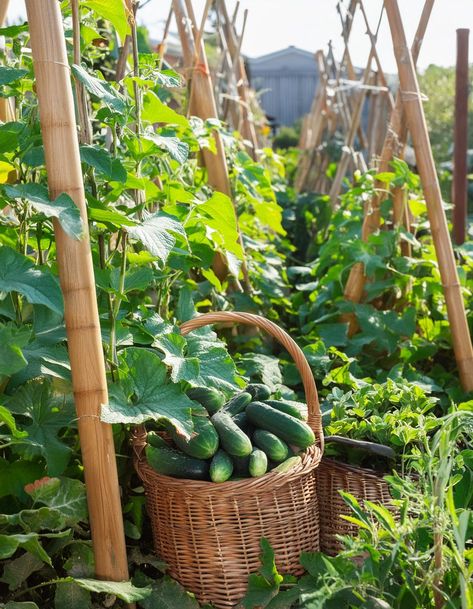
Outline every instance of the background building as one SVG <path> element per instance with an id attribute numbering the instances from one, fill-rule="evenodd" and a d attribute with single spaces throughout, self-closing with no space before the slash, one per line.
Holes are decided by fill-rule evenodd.
<path id="1" fill-rule="evenodd" d="M 247 63 L 251 85 L 255 90 L 261 92 L 261 104 L 268 117 L 274 120 L 275 126 L 286 125 L 291 125 L 309 111 L 313 100 L 318 80 L 318 74 L 314 54 L 290 45 L 289 47 L 257 58 L 248 58 Z"/>

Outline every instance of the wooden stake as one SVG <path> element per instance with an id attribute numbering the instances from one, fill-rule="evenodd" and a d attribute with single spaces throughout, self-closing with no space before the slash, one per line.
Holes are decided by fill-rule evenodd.
<path id="1" fill-rule="evenodd" d="M 468 165 L 467 161 L 468 139 L 468 108 L 469 86 L 469 66 L 468 61 L 469 29 L 457 29 L 456 87 L 455 98 L 454 154 L 453 173 L 453 230 L 452 235 L 456 244 L 460 245 L 464 243 L 466 236 L 467 204 L 467 181 Z"/>
<path id="2" fill-rule="evenodd" d="M 454 256 L 442 201 L 442 197 L 430 144 L 428 131 L 412 56 L 407 44 L 397 0 L 385 0 L 385 5 L 392 36 L 394 51 L 398 67 L 402 102 L 406 115 L 416 154 L 416 158 L 424 193 L 433 240 L 446 301 L 448 317 L 451 329 L 453 346 L 463 388 L 467 391 L 473 390 L 473 350 Z"/>
<path id="3" fill-rule="evenodd" d="M 338 199 L 351 157 L 356 134 L 360 123 L 363 106 L 366 95 L 366 85 L 368 85 L 371 74 L 371 67 L 372 61 L 375 55 L 375 44 L 382 18 L 384 9 L 382 8 L 379 19 L 376 34 L 371 40 L 371 47 L 366 67 L 361 80 L 361 88 L 358 92 L 349 130 L 345 138 L 344 147 L 341 158 L 338 164 L 336 173 L 329 193 L 332 207 L 337 208 L 339 204 Z"/>
<path id="4" fill-rule="evenodd" d="M 86 233 L 81 240 L 74 240 L 65 234 L 58 223 L 54 223 L 60 283 L 64 297 L 66 328 L 74 394 L 83 462 L 96 574 L 97 578 L 117 581 L 128 580 L 128 569 L 113 438 L 111 426 L 100 422 L 100 406 L 108 401 L 107 386 L 91 253 L 88 232 L 87 215 L 77 136 L 69 68 L 59 2 L 55 0 L 25 0 L 30 29 L 32 54 L 36 78 L 36 86 L 51 200 L 64 192 L 70 195 L 80 210 Z"/>
<path id="5" fill-rule="evenodd" d="M 9 4 L 9 0 L 0 0 L 0 23 L 2 28 L 5 23 L 6 19 L 6 17 L 8 12 Z"/>
<path id="6" fill-rule="evenodd" d="M 190 18 L 182 0 L 172 0 L 174 12 L 178 28 L 185 64 L 192 73 L 188 75 L 191 80 L 190 107 L 190 113 L 199 117 L 204 120 L 211 118 L 218 118 L 211 77 L 209 72 L 207 59 L 204 46 L 201 41 L 200 49 L 196 50 L 191 28 L 196 16 Z M 214 135 L 216 146 L 216 155 L 205 148 L 202 152 L 205 165 L 207 169 L 209 184 L 215 189 L 228 196 L 233 200 L 223 143 L 219 133 L 215 130 Z M 221 256 L 217 256 L 214 265 L 214 270 L 220 280 L 225 279 L 228 273 L 225 262 Z M 244 253 L 242 271 L 246 290 L 250 291 L 251 287 Z M 197 53 L 199 61 L 198 65 L 194 67 L 194 59 Z M 243 241 L 239 232 L 240 244 L 244 252 Z M 238 219 L 235 209 L 235 216 L 238 228 Z M 187 0 L 191 7 L 191 1 Z"/>
<path id="7" fill-rule="evenodd" d="M 400 150 L 407 140 L 407 121 L 405 120 L 400 92 L 398 91 L 394 108 L 381 154 L 378 170 L 380 173 L 389 171 L 389 165 L 395 153 L 399 154 Z M 368 210 L 364 217 L 361 239 L 368 241 L 369 236 L 379 230 L 381 218 L 380 213 L 380 206 L 385 197 L 383 190 L 384 184 L 377 182 L 376 186 L 377 192 L 367 206 Z M 361 302 L 366 280 L 364 273 L 364 267 L 362 263 L 357 263 L 351 268 L 345 289 L 345 298 L 353 302 Z M 419 55 L 422 43 L 430 17 L 435 0 L 426 0 L 419 22 L 412 46 L 413 59 L 415 63 Z"/>

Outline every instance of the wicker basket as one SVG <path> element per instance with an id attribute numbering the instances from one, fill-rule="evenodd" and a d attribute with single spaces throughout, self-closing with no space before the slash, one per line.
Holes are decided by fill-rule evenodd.
<path id="1" fill-rule="evenodd" d="M 343 546 L 336 536 L 341 535 L 355 535 L 358 531 L 358 527 L 342 518 L 343 515 L 353 515 L 351 510 L 338 492 L 342 490 L 351 494 L 360 502 L 367 500 L 381 504 L 392 510 L 392 499 L 387 482 L 383 478 L 383 474 L 367 469 L 346 464 L 331 458 L 324 457 L 316 471 L 319 506 L 320 530 L 320 548 L 324 553 L 334 556 L 340 552 Z M 394 451 L 388 447 L 368 442 L 359 442 L 346 439 L 344 443 L 353 445 L 358 444 L 365 451 L 390 458 L 394 458 Z M 332 438 L 326 438 L 327 442 L 336 439 Z M 337 437 L 338 442 L 343 439 Z"/>
<path id="2" fill-rule="evenodd" d="M 299 465 L 286 473 L 268 473 L 262 477 L 218 484 L 207 482 L 177 479 L 156 473 L 144 459 L 143 448 L 146 443 L 146 433 L 142 428 L 134 436 L 135 466 L 144 485 L 156 552 L 167 562 L 170 575 L 195 594 L 199 602 L 210 602 L 218 609 L 234 606 L 246 592 L 248 575 L 260 567 L 260 539 L 266 536 L 275 551 L 277 566 L 285 573 L 300 574 L 304 571 L 299 562 L 301 552 L 319 550 L 319 526 L 315 471 L 321 459 L 323 447 L 320 410 L 315 382 L 305 356 L 293 340 L 275 324 L 261 317 L 246 313 L 222 312 L 202 315 L 182 324 L 181 331 L 184 335 L 200 327 L 218 322 L 234 322 L 257 327 L 269 333 L 283 345 L 293 358 L 302 378 L 309 412 L 309 422 L 319 442 L 306 451 Z"/>

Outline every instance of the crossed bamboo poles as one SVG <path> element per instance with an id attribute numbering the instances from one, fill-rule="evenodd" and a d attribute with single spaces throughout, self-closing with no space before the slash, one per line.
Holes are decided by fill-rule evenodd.
<path id="1" fill-rule="evenodd" d="M 78 242 L 64 234 L 59 224 L 55 223 L 59 274 L 65 302 L 65 317 L 74 393 L 83 458 L 96 571 L 97 577 L 117 581 L 129 579 L 118 483 L 111 427 L 99 421 L 100 405 L 107 401 L 107 388 L 89 239 L 87 229 L 87 218 L 70 77 L 61 14 L 57 0 L 26 0 L 42 132 L 51 199 L 63 192 L 69 193 L 80 210 L 85 226 L 85 236 Z M 398 109 L 404 110 L 414 145 L 445 294 L 455 353 L 465 390 L 473 390 L 473 352 L 452 249 L 429 140 L 412 54 L 408 49 L 397 0 L 385 0 L 385 6 L 392 34 L 400 81 Z M 436 592 L 436 607 L 443 606 L 437 579 Z M 423 15 L 428 22 L 428 7 L 434 0 L 427 0 Z M 436 565 L 441 566 L 441 555 L 435 554 Z M 420 46 L 420 38 L 414 50 L 414 56 Z M 396 119 L 395 108 L 391 125 Z"/>

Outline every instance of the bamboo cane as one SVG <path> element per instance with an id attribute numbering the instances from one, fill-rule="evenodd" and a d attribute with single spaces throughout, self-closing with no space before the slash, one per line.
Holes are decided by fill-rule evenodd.
<path id="1" fill-rule="evenodd" d="M 225 0 L 222 0 L 217 6 L 220 8 L 223 19 L 223 27 L 229 52 L 236 70 L 237 88 L 238 94 L 240 98 L 241 112 L 241 132 L 244 139 L 250 143 L 249 152 L 255 161 L 257 158 L 257 154 L 258 144 L 255 127 L 251 117 L 248 90 L 248 80 L 243 59 L 240 52 L 244 29 L 238 41 L 232 22 L 229 18 L 228 12 L 226 7 Z M 246 23 L 247 10 L 245 16 L 244 23 Z"/>
<path id="2" fill-rule="evenodd" d="M 454 256 L 443 206 L 441 193 L 431 149 L 420 92 L 412 56 L 407 44 L 397 0 L 385 0 L 385 5 L 392 36 L 395 55 L 398 67 L 402 102 L 406 115 L 416 154 L 416 158 L 424 193 L 433 240 L 446 301 L 448 317 L 451 329 L 453 346 L 463 388 L 467 391 L 473 390 L 473 350 Z"/>
<path id="3" fill-rule="evenodd" d="M 0 0 L 0 23 L 2 27 L 5 23 L 7 14 L 8 12 L 9 4 L 9 0 Z"/>
<path id="4" fill-rule="evenodd" d="M 218 118 L 212 82 L 209 72 L 207 59 L 204 46 L 202 41 L 198 52 L 199 64 L 194 68 L 194 60 L 196 53 L 194 38 L 190 27 L 195 20 L 194 14 L 190 17 L 182 0 L 172 0 L 175 15 L 185 63 L 192 71 L 191 75 L 190 112 L 204 120 L 212 118 Z M 216 155 L 205 148 L 202 152 L 207 171 L 209 183 L 212 187 L 233 199 L 232 195 L 223 143 L 219 133 L 214 131 L 214 137 L 216 145 Z M 216 256 L 214 263 L 214 271 L 221 281 L 225 279 L 228 273 L 225 262 L 221 256 Z M 243 252 L 242 272 L 246 291 L 250 291 L 251 287 L 246 262 L 242 238 L 239 231 L 239 239 Z M 238 218 L 235 210 L 236 223 L 238 228 Z M 192 6 L 190 0 L 187 1 Z"/>
<path id="5" fill-rule="evenodd" d="M 383 7 L 379 19 L 376 34 L 371 40 L 371 47 L 367 63 L 361 81 L 361 88 L 358 95 L 349 130 L 346 136 L 342 156 L 338 164 L 336 174 L 329 193 L 331 204 L 334 209 L 338 207 L 339 203 L 338 199 L 343 180 L 346 174 L 350 160 L 357 130 L 360 122 L 364 102 L 366 95 L 366 86 L 370 80 L 372 60 L 375 54 L 375 46 L 376 40 L 383 14 Z"/>
<path id="6" fill-rule="evenodd" d="M 379 166 L 379 172 L 385 172 L 389 170 L 389 165 L 395 153 L 399 152 L 399 146 L 403 147 L 407 139 L 407 122 L 404 117 L 401 96 L 398 90 L 394 109 L 391 115 L 390 122 L 381 154 Z M 385 186 L 381 183 L 377 182 L 375 186 L 377 190 L 373 198 L 367 206 L 369 210 L 364 216 L 361 238 L 365 241 L 379 229 L 381 220 L 380 213 L 380 207 L 385 195 L 381 189 Z M 366 280 L 364 273 L 364 267 L 362 263 L 357 263 L 351 268 L 345 289 L 345 298 L 353 302 L 361 302 Z M 417 61 L 435 0 L 426 0 L 419 22 L 412 46 L 413 62 Z"/>
<path id="7" fill-rule="evenodd" d="M 107 386 L 90 246 L 87 227 L 87 215 L 75 121 L 71 82 L 59 3 L 55 0 L 25 0 L 30 29 L 32 54 L 36 78 L 36 86 L 50 192 L 53 200 L 64 191 L 71 196 L 80 210 L 86 233 L 81 240 L 72 240 L 55 221 L 55 228 L 59 276 L 64 297 L 66 329 L 85 478 L 92 540 L 95 559 L 95 570 L 97 578 L 118 581 L 128 579 L 128 572 L 124 533 L 112 430 L 111 426 L 100 422 L 100 406 L 108 401 Z"/>

